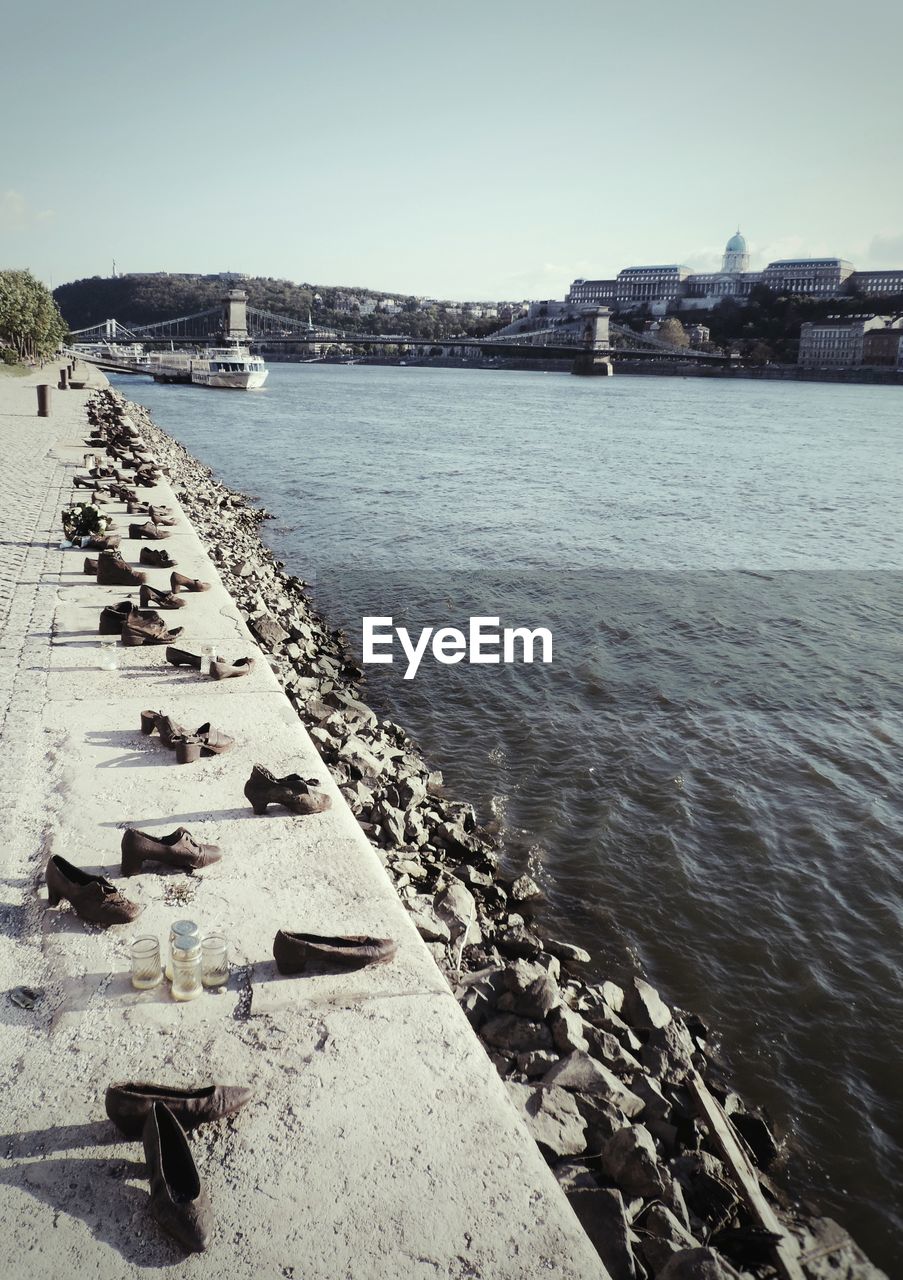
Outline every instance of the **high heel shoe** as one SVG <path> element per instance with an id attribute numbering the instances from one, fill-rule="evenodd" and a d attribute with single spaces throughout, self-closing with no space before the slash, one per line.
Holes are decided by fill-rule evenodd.
<path id="1" fill-rule="evenodd" d="M 127 899 L 106 878 L 86 873 L 58 855 L 49 858 L 45 871 L 49 906 L 54 907 L 64 898 L 68 900 L 78 916 L 83 919 L 105 925 L 124 923 L 134 920 L 143 910 L 142 906 Z"/>
<path id="2" fill-rule="evenodd" d="M 304 779 L 295 773 L 278 779 L 262 765 L 255 764 L 250 777 L 244 787 L 244 794 L 251 804 L 255 814 L 264 815 L 269 804 L 279 804 L 300 815 L 322 812 L 331 806 L 331 796 L 316 789 L 317 779 Z"/>

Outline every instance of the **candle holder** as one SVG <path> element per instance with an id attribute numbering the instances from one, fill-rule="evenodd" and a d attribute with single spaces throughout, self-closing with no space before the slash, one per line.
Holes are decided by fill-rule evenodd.
<path id="1" fill-rule="evenodd" d="M 186 935 L 179 935 L 174 940 L 172 956 L 172 965 L 173 975 L 171 989 L 172 997 L 178 1001 L 190 1001 L 201 995 L 203 989 L 202 974 L 201 946 L 196 936 Z"/>
<path id="2" fill-rule="evenodd" d="M 133 987 L 139 990 L 151 989 L 157 986 L 162 980 L 163 975 L 160 960 L 160 951 L 158 938 L 150 936 L 141 936 L 132 942 L 130 951 L 131 965 L 131 980 Z"/>
<path id="3" fill-rule="evenodd" d="M 202 942 L 202 981 L 205 988 L 215 988 L 226 984 L 229 976 L 229 959 L 228 944 L 226 938 L 221 935 L 207 935 Z"/>
<path id="4" fill-rule="evenodd" d="M 176 940 L 180 937 L 192 938 L 196 944 L 200 947 L 200 938 L 197 924 L 190 920 L 184 919 L 175 921 L 170 928 L 169 943 L 167 950 L 166 969 L 166 976 L 172 983 L 173 979 L 173 951 Z"/>

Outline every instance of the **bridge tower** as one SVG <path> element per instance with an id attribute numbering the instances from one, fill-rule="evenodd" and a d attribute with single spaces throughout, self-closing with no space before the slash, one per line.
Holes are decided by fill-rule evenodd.
<path id="1" fill-rule="evenodd" d="M 224 313 L 223 326 L 224 338 L 228 341 L 246 343 L 249 339 L 249 333 L 247 325 L 247 293 L 240 289 L 231 289 L 223 300 Z"/>
<path id="2" fill-rule="evenodd" d="M 611 350 L 610 325 L 611 309 L 604 307 L 598 307 L 585 311 L 584 316 L 585 321 L 582 336 L 584 350 L 576 357 L 572 371 L 575 374 L 586 375 L 611 376 L 614 372 L 612 363 L 608 356 Z"/>

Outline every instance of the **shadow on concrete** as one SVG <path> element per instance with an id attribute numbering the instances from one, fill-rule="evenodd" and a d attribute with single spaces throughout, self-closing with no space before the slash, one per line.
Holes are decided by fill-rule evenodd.
<path id="1" fill-rule="evenodd" d="M 150 1217 L 146 1165 L 135 1161 L 118 1159 L 52 1158 L 29 1163 L 24 1162 L 0 1171 L 0 1184 L 26 1191 L 58 1213 L 64 1213 L 83 1221 L 97 1240 L 114 1248 L 130 1266 L 160 1269 L 185 1265 L 185 1253 L 157 1228 Z M 142 1233 L 139 1239 L 135 1233 L 134 1220 L 139 1213 Z M 143 1186 L 131 1185 L 139 1179 Z"/>
<path id="2" fill-rule="evenodd" d="M 255 817 L 251 806 L 219 811 L 212 810 L 152 816 L 144 818 L 134 818 L 124 822 L 109 822 L 98 824 L 104 827 L 123 829 L 127 826 L 140 829 L 159 827 L 174 827 L 194 822 L 216 822 Z M 285 814 L 278 814 L 274 812 L 272 816 L 291 820 L 297 815 Z"/>
<path id="3" fill-rule="evenodd" d="M 111 1122 L 105 1118 L 91 1123 L 75 1125 L 61 1125 L 20 1133 L 0 1134 L 0 1149 L 7 1159 L 33 1157 L 42 1157 L 51 1151 L 70 1151 L 122 1142 L 122 1138 Z"/>

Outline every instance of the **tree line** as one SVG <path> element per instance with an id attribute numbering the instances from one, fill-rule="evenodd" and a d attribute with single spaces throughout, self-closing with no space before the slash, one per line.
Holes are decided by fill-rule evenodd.
<path id="1" fill-rule="evenodd" d="M 27 270 L 0 270 L 0 357 L 5 363 L 12 364 L 27 360 L 41 359 L 53 354 L 65 337 L 67 329 L 59 310 L 50 291 Z"/>

